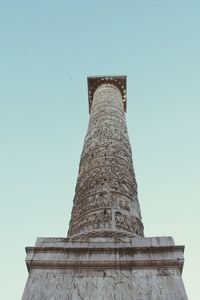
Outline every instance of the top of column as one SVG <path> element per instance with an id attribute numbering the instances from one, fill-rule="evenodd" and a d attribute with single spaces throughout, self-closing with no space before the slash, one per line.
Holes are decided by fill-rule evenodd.
<path id="1" fill-rule="evenodd" d="M 122 100 L 124 111 L 125 112 L 126 112 L 127 102 L 126 92 L 127 86 L 127 77 L 125 76 L 120 75 L 118 76 L 92 76 L 87 78 L 88 82 L 88 97 L 89 109 L 89 113 L 90 113 L 92 105 L 93 100 L 93 96 L 96 89 L 103 84 L 110 84 L 116 86 L 120 91 L 122 96 Z"/>

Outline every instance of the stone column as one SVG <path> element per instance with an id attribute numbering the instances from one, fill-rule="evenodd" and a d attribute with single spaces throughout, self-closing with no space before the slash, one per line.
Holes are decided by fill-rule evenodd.
<path id="1" fill-rule="evenodd" d="M 29 274 L 23 295 L 21 300 L 79 300 L 83 299 L 112 300 L 188 300 L 181 275 L 184 261 L 184 246 L 175 245 L 172 237 L 143 237 L 143 228 L 137 196 L 137 187 L 132 163 L 131 150 L 125 122 L 126 98 L 126 77 L 118 76 L 116 77 L 92 77 L 88 79 L 89 91 L 89 102 L 90 120 L 81 158 L 79 171 L 69 232 L 67 238 L 52 237 L 48 238 L 38 238 L 34 247 L 26 247 L 26 262 Z"/>
<path id="2" fill-rule="evenodd" d="M 74 239 L 83 239 L 93 237 L 114 237 L 127 236 L 132 237 L 136 235 L 143 236 L 143 228 L 137 194 L 137 187 L 132 160 L 131 148 L 128 136 L 125 118 L 126 102 L 126 77 L 117 76 L 115 77 L 94 77 L 88 78 L 89 100 L 90 119 L 81 157 L 72 213 L 68 237 Z"/>

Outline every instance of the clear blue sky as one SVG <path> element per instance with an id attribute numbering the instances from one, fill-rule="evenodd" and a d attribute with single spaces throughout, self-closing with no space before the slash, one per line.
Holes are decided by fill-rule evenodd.
<path id="1" fill-rule="evenodd" d="M 90 75 L 113 74 L 123 74 L 128 76 L 128 102 L 127 121 L 139 191 L 139 196 L 146 236 L 172 235 L 176 243 L 186 245 L 183 276 L 188 295 L 190 300 L 199 300 L 199 255 L 200 251 L 199 220 L 200 209 L 199 192 L 200 162 L 199 158 L 200 148 L 199 134 L 200 128 L 200 1 L 184 0 L 92 0 L 76 1 L 60 0 L 10 1 L 0 1 L 0 154 L 1 244 L 1 299 L 6 300 L 20 299 L 28 274 L 24 263 L 25 255 L 24 246 L 34 245 L 37 236 L 66 236 L 74 192 L 80 155 L 88 122 L 87 88 L 86 77 Z"/>

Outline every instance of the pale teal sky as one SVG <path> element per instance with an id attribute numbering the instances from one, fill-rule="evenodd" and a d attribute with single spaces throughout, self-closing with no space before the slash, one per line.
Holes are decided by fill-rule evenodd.
<path id="1" fill-rule="evenodd" d="M 91 0 L 77 1 L 59 0 L 11 1 L 0 1 L 0 154 L 1 244 L 1 299 L 6 300 L 20 299 L 28 276 L 24 261 L 25 257 L 24 247 L 34 245 L 37 236 L 66 236 L 71 211 L 79 161 L 88 122 L 87 90 L 86 77 L 90 75 L 113 74 L 128 75 L 128 101 L 127 122 L 130 140 L 133 148 L 133 157 L 146 236 L 172 235 L 176 243 L 186 245 L 183 276 L 187 292 L 190 300 L 199 300 L 199 279 L 200 227 L 199 216 L 200 212 L 199 193 L 200 162 L 199 158 L 200 148 L 199 134 L 200 92 L 200 1 L 190 0 L 123 0 Z"/>

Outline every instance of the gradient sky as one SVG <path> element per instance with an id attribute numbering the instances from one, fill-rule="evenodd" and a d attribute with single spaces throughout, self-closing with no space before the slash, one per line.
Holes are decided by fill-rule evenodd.
<path id="1" fill-rule="evenodd" d="M 141 207 L 146 236 L 173 236 L 177 244 L 186 245 L 183 277 L 189 300 L 199 300 L 200 206 L 199 197 L 200 143 L 199 139 L 200 127 L 200 1 L 190 0 L 95 0 L 73 1 L 63 0 L 5 1 L 1 0 L 0 5 L 0 165 L 0 193 L 1 207 L 0 211 L 1 257 L 1 299 L 8 300 L 21 299 L 28 273 L 25 264 L 25 246 L 33 246 L 37 237 L 61 237 L 66 236 L 71 211 L 79 161 L 88 122 L 87 85 L 86 77 L 92 75 L 119 74 L 128 75 L 128 91 L 127 122 L 131 144 Z"/>

